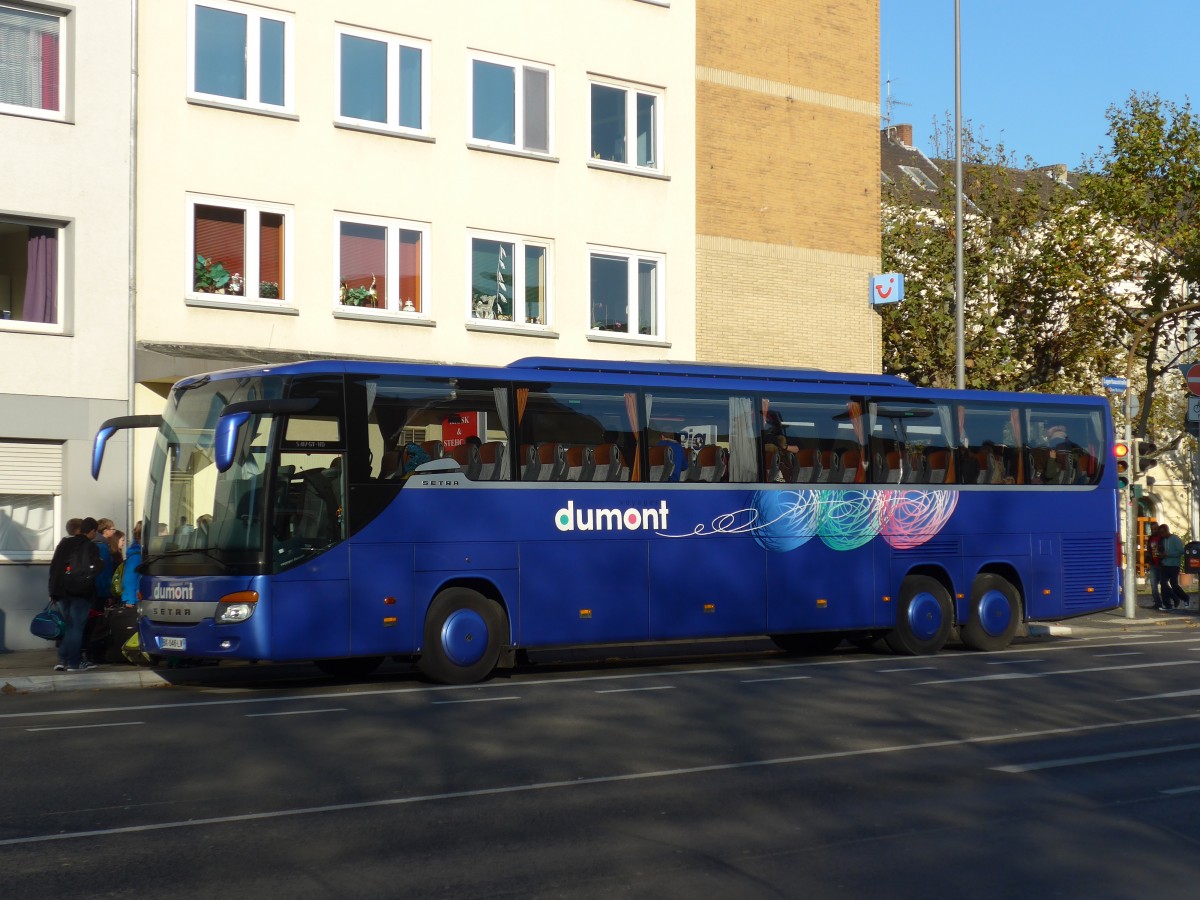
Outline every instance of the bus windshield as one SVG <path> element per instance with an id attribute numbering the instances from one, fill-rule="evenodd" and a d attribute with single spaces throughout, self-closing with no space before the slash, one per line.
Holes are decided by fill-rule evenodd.
<path id="1" fill-rule="evenodd" d="M 234 463 L 226 472 L 219 472 L 214 461 L 214 435 L 218 417 L 226 405 L 240 401 L 281 398 L 284 387 L 283 377 L 248 376 L 240 379 L 204 380 L 174 388 L 167 401 L 163 424 L 157 435 L 151 461 L 143 525 L 144 557 L 147 565 L 159 573 L 183 565 L 190 574 L 242 571 L 262 563 L 264 536 L 263 517 L 271 417 L 253 416 L 246 424 Z M 170 560 L 155 567 L 156 560 Z"/>

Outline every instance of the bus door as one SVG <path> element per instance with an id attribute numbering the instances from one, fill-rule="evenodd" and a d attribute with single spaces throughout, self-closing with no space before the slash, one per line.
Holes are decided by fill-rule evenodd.
<path id="1" fill-rule="evenodd" d="M 345 540 L 345 460 L 343 392 L 340 378 L 325 377 L 295 381 L 292 398 L 317 398 L 318 404 L 309 412 L 276 419 L 277 461 L 269 484 L 269 548 L 272 572 L 271 605 L 273 646 L 287 658 L 318 658 L 344 656 L 350 652 L 349 631 L 348 549 Z"/>

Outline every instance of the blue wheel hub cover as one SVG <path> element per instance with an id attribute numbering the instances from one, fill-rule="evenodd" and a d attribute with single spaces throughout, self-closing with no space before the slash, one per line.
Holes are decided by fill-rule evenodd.
<path id="1" fill-rule="evenodd" d="M 979 600 L 978 607 L 980 624 L 985 633 L 991 636 L 996 637 L 1005 633 L 1012 620 L 1012 607 L 1007 596 L 1001 591 L 993 589 L 987 591 Z"/>
<path id="2" fill-rule="evenodd" d="M 459 609 L 449 615 L 443 625 L 441 632 L 441 644 L 448 658 L 457 666 L 468 667 L 480 661 L 486 653 L 489 641 L 488 629 L 485 621 L 476 611 L 469 609 Z"/>
<path id="3" fill-rule="evenodd" d="M 921 640 L 928 640 L 936 636 L 942 627 L 943 621 L 943 614 L 941 605 L 936 597 L 930 593 L 923 591 L 914 596 L 908 607 L 908 622 L 913 635 Z"/>

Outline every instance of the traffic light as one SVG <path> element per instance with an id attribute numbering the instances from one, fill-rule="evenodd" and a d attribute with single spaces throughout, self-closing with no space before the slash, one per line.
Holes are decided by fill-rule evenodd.
<path id="1" fill-rule="evenodd" d="M 1131 463 L 1129 442 L 1120 441 L 1115 444 L 1114 451 L 1117 475 L 1117 486 L 1120 491 L 1128 489 L 1131 479 L 1130 465 Z"/>
<path id="2" fill-rule="evenodd" d="M 1150 469 L 1157 465 L 1158 461 L 1156 455 L 1158 448 L 1156 444 L 1146 441 L 1137 441 L 1138 476 L 1142 475 Z"/>

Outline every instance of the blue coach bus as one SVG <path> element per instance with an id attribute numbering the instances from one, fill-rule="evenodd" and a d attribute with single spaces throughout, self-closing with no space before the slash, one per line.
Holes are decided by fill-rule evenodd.
<path id="1" fill-rule="evenodd" d="M 157 426 L 144 507 L 140 632 L 144 648 L 155 655 L 215 659 L 314 660 L 329 674 L 367 674 L 387 656 L 413 656 L 427 677 L 445 683 L 477 682 L 531 648 L 766 635 L 788 652 L 825 651 L 845 639 L 902 654 L 934 654 L 951 638 L 979 650 L 1002 650 L 1024 622 L 1056 620 L 1120 605 L 1118 502 L 1109 406 L 1103 398 L 923 389 L 894 377 L 757 367 L 530 358 L 499 368 L 325 360 L 223 371 L 183 379 L 170 390 L 164 415 L 124 417 L 106 422 L 96 437 L 92 473 L 98 473 L 106 440 L 119 428 Z"/>

